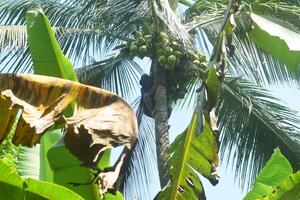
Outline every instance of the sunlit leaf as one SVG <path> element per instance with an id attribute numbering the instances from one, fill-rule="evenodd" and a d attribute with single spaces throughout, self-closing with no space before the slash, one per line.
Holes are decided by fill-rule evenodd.
<path id="1" fill-rule="evenodd" d="M 254 186 L 250 192 L 245 196 L 244 200 L 251 200 L 263 197 L 263 196 L 271 194 L 272 190 L 278 186 L 281 183 L 288 177 L 292 174 L 292 168 L 289 162 L 281 153 L 279 149 L 275 149 L 275 151 L 272 156 L 271 158 L 260 172 L 257 177 Z"/>
<path id="2" fill-rule="evenodd" d="M 278 199 L 283 200 L 296 199 L 300 199 L 300 171 L 299 171 L 295 173 L 286 178 L 284 182 L 282 183 L 272 191 L 271 195 L 268 196 L 267 199 Z"/>
<path id="3" fill-rule="evenodd" d="M 49 75 L 49 71 L 51 68 L 51 76 L 62 78 L 74 81 L 78 81 L 72 64 L 67 57 L 63 54 L 57 41 L 55 37 L 54 32 L 47 17 L 40 11 L 31 11 L 26 14 L 27 30 L 29 43 L 31 55 L 33 61 L 35 74 L 45 75 Z"/>
<path id="4" fill-rule="evenodd" d="M 171 176 L 171 183 L 163 190 L 159 196 L 159 199 L 173 200 L 178 199 L 188 199 L 193 200 L 202 199 L 205 197 L 202 185 L 199 176 L 201 174 L 210 180 L 213 184 L 217 184 L 216 175 L 212 173 L 215 172 L 215 167 L 219 164 L 218 155 L 218 148 L 215 136 L 214 135 L 208 122 L 205 122 L 203 130 L 200 134 L 197 135 L 197 126 L 198 120 L 202 121 L 201 117 L 196 112 L 187 130 L 177 136 L 175 140 L 171 145 L 168 151 L 170 157 L 169 158 L 168 163 Z"/>
<path id="5" fill-rule="evenodd" d="M 28 178 L 24 179 L 20 177 L 17 173 L 15 169 L 5 163 L 0 159 L 0 193 L 1 197 L 5 197 L 7 199 L 26 199 L 30 200 L 37 199 L 53 199 L 62 200 L 66 199 L 79 200 L 84 200 L 79 195 L 70 190 L 59 185 L 51 183 Z"/>
<path id="6" fill-rule="evenodd" d="M 265 51 L 269 53 L 276 58 L 282 63 L 288 66 L 290 70 L 294 70 L 294 71 L 300 67 L 300 38 L 299 34 L 289 30 L 258 15 L 251 14 L 251 18 L 253 21 L 253 28 L 250 34 L 251 40 Z"/>
<path id="7" fill-rule="evenodd" d="M 208 107 L 210 109 L 216 106 L 217 102 L 219 98 L 219 96 L 221 89 L 221 84 L 219 79 L 216 73 L 216 69 L 213 67 L 212 66 L 209 70 L 208 77 L 206 81 L 207 89 Z"/>

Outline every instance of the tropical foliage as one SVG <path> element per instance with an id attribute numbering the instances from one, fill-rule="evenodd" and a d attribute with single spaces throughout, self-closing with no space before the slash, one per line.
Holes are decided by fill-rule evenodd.
<path id="1" fill-rule="evenodd" d="M 62 199 L 60 200 L 67 199 L 82 200 L 84 199 L 74 192 L 59 185 L 30 178 L 23 178 L 19 176 L 15 168 L 4 162 L 4 161 L 0 160 L 1 180 L 0 185 L 1 185 L 0 189 L 0 193 L 12 199 Z"/>
<path id="2" fill-rule="evenodd" d="M 275 149 L 275 151 L 272 156 L 267 163 L 260 172 L 257 177 L 255 183 L 253 187 L 247 194 L 244 198 L 245 200 L 260 199 L 298 199 L 300 194 L 299 190 L 300 170 L 294 173 L 291 165 L 287 159 L 281 153 L 279 149 Z"/>
<path id="3" fill-rule="evenodd" d="M 63 51 L 74 63 L 74 66 L 80 66 L 76 71 L 80 82 L 100 87 L 116 93 L 130 103 L 140 95 L 138 81 L 145 68 L 137 58 L 150 57 L 151 63 L 149 75 L 158 86 L 153 97 L 155 101 L 155 127 L 152 120 L 142 113 L 143 100 L 137 109 L 139 135 L 136 144 L 130 143 L 133 148 L 126 163 L 129 167 L 121 184 L 121 188 L 126 198 L 149 199 L 154 198 L 156 191 L 150 190 L 157 164 L 162 188 L 166 186 L 156 198 L 175 199 L 189 199 L 206 198 L 198 174 L 202 174 L 216 185 L 218 176 L 215 170 L 218 164 L 217 154 L 219 138 L 221 143 L 220 150 L 221 159 L 225 158 L 224 154 L 234 155 L 234 168 L 241 185 L 253 182 L 255 176 L 278 145 L 295 169 L 299 168 L 300 120 L 296 112 L 286 106 L 266 89 L 269 83 L 291 82 L 295 75 L 299 66 L 299 22 L 300 8 L 299 1 L 282 1 L 278 0 L 266 1 L 249 1 L 229 0 L 227 4 L 224 0 L 204 1 L 151 0 L 147 1 L 118 0 L 106 1 L 42 1 L 22 1 L 4 1 L 0 3 L 0 21 L 4 24 L 1 28 L 1 69 L 5 72 L 30 72 L 34 69 L 35 73 L 59 77 L 76 81 L 75 72 L 65 73 L 62 67 L 71 66 L 60 51 L 56 51 L 59 47 L 52 33 L 48 39 L 36 37 L 31 31 L 36 30 L 49 33 L 49 29 L 39 28 L 44 19 L 28 22 L 41 12 L 28 13 L 26 31 L 24 14 L 29 10 L 39 8 L 48 16 Z M 188 129 L 177 137 L 169 149 L 168 130 L 168 115 L 169 107 L 175 108 L 179 105 L 188 105 L 194 107 L 195 112 Z M 70 115 L 66 115 L 67 119 L 72 115 L 72 109 L 76 106 L 72 96 L 68 104 L 72 105 Z M 53 44 L 39 50 L 39 44 L 45 44 L 44 39 Z M 54 74 L 46 74 L 52 70 Z"/>

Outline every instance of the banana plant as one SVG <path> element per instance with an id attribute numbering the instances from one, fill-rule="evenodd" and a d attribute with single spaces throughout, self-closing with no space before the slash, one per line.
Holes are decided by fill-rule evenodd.
<path id="1" fill-rule="evenodd" d="M 30 53 L 33 63 L 34 74 L 52 76 L 78 82 L 76 74 L 72 64 L 68 58 L 63 53 L 57 41 L 50 23 L 47 17 L 40 11 L 29 11 L 26 16 L 26 24 Z M 75 187 L 62 180 L 69 180 L 69 182 L 80 179 L 87 182 L 92 179 L 92 175 L 90 171 L 80 166 L 80 163 L 70 154 L 68 154 L 66 148 L 61 144 L 55 145 L 62 137 L 62 132 L 60 128 L 56 128 L 56 130 L 50 130 L 51 134 L 46 134 L 41 141 L 40 150 L 40 174 L 48 174 L 47 178 L 42 177 L 44 180 L 54 182 L 68 187 L 77 192 L 86 198 L 92 198 L 99 199 L 98 191 L 96 185 L 92 185 L 83 189 L 79 186 Z M 73 102 L 64 113 L 68 116 L 73 114 L 75 103 Z M 72 165 L 72 170 L 77 173 L 71 177 L 66 173 L 70 167 Z M 57 159 L 62 153 L 65 157 L 65 159 Z M 32 152 L 34 150 L 26 149 L 26 151 Z M 70 160 L 74 162 L 63 162 L 66 160 Z M 60 170 L 56 167 L 56 166 L 60 166 Z M 30 158 L 30 154 L 26 157 Z M 67 171 L 64 173 L 60 171 Z M 64 165 L 60 163 L 66 163 Z M 25 168 L 21 166 L 22 169 Z"/>
<path id="2" fill-rule="evenodd" d="M 54 124 L 65 126 L 65 133 L 64 142 L 69 151 L 73 154 L 87 167 L 96 167 L 105 150 L 116 146 L 125 145 L 127 152 L 122 153 L 115 166 L 99 174 L 99 191 L 102 198 L 108 189 L 114 189 L 124 162 L 137 137 L 137 121 L 133 109 L 122 99 L 113 93 L 97 88 L 62 79 L 55 78 L 37 75 L 26 75 L 0 74 L 0 109 L 1 113 L 0 136 L 0 140 L 3 141 L 9 132 L 20 109 L 22 110 L 12 141 L 16 145 L 22 145 L 30 147 L 38 143 L 43 134 Z M 76 98 L 76 109 L 72 116 L 68 117 L 63 113 L 72 102 Z"/>
<path id="3" fill-rule="evenodd" d="M 46 16 L 42 12 L 36 11 L 32 11 L 28 13 L 26 18 L 27 22 L 27 31 L 31 54 L 34 66 L 34 73 L 65 78 L 70 80 L 77 81 L 77 78 L 75 72 L 71 63 L 63 54 L 54 35 L 52 28 Z M 44 136 L 41 142 L 40 160 L 44 160 L 40 164 L 40 174 L 48 174 L 42 178 L 48 181 L 52 181 L 70 188 L 86 198 L 99 199 L 98 187 L 91 183 L 89 187 L 85 186 L 79 186 L 75 187 L 67 182 L 77 181 L 80 182 L 86 182 L 90 181 L 92 174 L 87 168 L 80 166 L 80 162 L 73 156 L 61 145 L 54 147 L 53 146 L 61 136 L 61 129 L 47 131 L 50 133 Z M 25 157 L 32 156 L 33 153 L 31 149 L 22 148 L 21 154 L 24 161 L 29 159 Z M 100 166 L 103 169 L 109 166 L 109 152 L 104 154 L 103 161 Z M 66 116 L 72 115 L 74 106 L 75 104 L 71 102 L 64 112 Z M 119 192 L 117 196 L 108 194 L 106 198 L 114 198 L 122 199 L 122 198 Z M 48 153 L 49 163 L 51 164 L 51 168 L 47 166 L 48 162 L 47 155 Z M 73 174 L 67 173 L 71 170 L 76 173 Z M 61 155 L 65 155 L 63 159 L 56 159 L 61 157 Z M 52 167 L 54 174 L 50 172 Z M 21 165 L 21 168 L 26 168 L 25 167 Z M 41 175 L 36 176 L 41 178 Z"/>

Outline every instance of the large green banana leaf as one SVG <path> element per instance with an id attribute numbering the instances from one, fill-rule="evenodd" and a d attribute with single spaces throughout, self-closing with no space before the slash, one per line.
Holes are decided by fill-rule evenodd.
<path id="1" fill-rule="evenodd" d="M 56 39 L 48 18 L 40 11 L 29 11 L 26 16 L 26 23 L 29 45 L 35 74 L 51 76 L 62 78 L 74 81 L 77 81 L 77 77 L 72 64 L 63 53 Z M 53 181 L 55 183 L 63 185 L 82 195 L 85 199 L 100 199 L 96 185 L 85 186 L 83 190 L 82 187 L 72 187 L 72 185 L 68 185 L 60 179 L 57 178 L 58 169 L 55 168 L 55 165 L 49 166 L 48 160 L 54 159 L 57 162 L 62 162 L 64 161 L 55 159 L 56 156 L 61 154 L 61 152 L 57 152 L 53 149 L 59 148 L 66 152 L 65 146 L 58 147 L 54 147 L 54 144 L 59 140 L 52 140 L 52 137 L 61 138 L 61 129 L 53 130 L 51 134 L 45 134 L 41 141 L 40 150 L 40 176 L 49 181 Z M 74 173 L 73 175 L 67 172 L 70 165 L 66 164 L 62 171 L 65 171 L 66 173 L 60 171 L 59 174 L 63 174 L 66 181 L 72 182 L 73 178 L 85 180 L 88 180 L 92 178 L 91 174 L 88 169 L 81 167 L 79 162 L 72 166 Z M 65 154 L 66 160 L 71 159 L 76 159 L 74 156 L 70 154 Z M 67 111 L 68 115 L 72 114 L 74 103 Z M 52 156 L 47 157 L 48 152 L 52 150 L 57 154 L 48 154 Z"/>
<path id="2" fill-rule="evenodd" d="M 22 151 L 24 156 L 22 157 L 29 157 L 37 151 L 40 150 L 40 177 L 44 180 L 52 181 L 54 178 L 54 182 L 58 183 L 70 188 L 80 194 L 87 199 L 99 199 L 99 196 L 97 186 L 94 185 L 74 187 L 70 184 L 66 184 L 68 180 L 71 182 L 78 179 L 80 183 L 92 179 L 90 170 L 80 166 L 80 164 L 74 156 L 70 154 L 66 148 L 63 145 L 53 146 L 61 136 L 61 131 L 59 130 L 52 130 L 50 134 L 46 134 L 41 141 L 41 148 L 34 150 L 26 148 Z M 27 31 L 31 54 L 34 66 L 34 73 L 51 76 L 77 81 L 76 73 L 71 63 L 64 54 L 63 54 L 57 41 L 48 19 L 42 12 L 36 11 L 27 12 L 26 22 L 27 20 Z M 109 160 L 110 154 L 108 151 L 102 158 L 104 160 Z M 107 167 L 110 162 L 101 162 L 102 168 Z M 72 114 L 74 104 L 68 109 L 67 113 Z M 64 155 L 64 159 L 57 159 L 60 155 Z M 65 161 L 74 160 L 78 162 L 71 162 L 71 164 Z M 20 168 L 27 170 L 29 165 Z M 48 162 L 48 159 L 52 164 L 50 169 Z M 52 172 L 51 167 L 54 171 L 54 175 Z M 72 169 L 72 173 L 70 174 L 70 169 Z M 56 167 L 60 165 L 60 169 Z"/>
<path id="3" fill-rule="evenodd" d="M 275 149 L 275 151 L 270 159 L 264 167 L 260 172 L 257 177 L 253 187 L 247 194 L 244 198 L 244 200 L 263 199 L 267 200 L 290 199 L 299 199 L 300 195 L 300 171 L 292 175 L 293 170 L 288 160 L 281 153 L 279 149 Z"/>
<path id="4" fill-rule="evenodd" d="M 199 176 L 201 174 L 210 180 L 213 184 L 217 183 L 215 171 L 215 167 L 218 166 L 218 146 L 214 135 L 208 122 L 205 122 L 202 132 L 200 133 L 197 125 L 198 121 L 202 122 L 202 115 L 199 116 L 195 111 L 195 113 L 192 120 L 187 130 L 177 136 L 175 140 L 171 145 L 168 151 L 169 157 L 168 163 L 171 176 L 171 181 L 163 191 L 159 194 L 158 199 L 169 200 L 187 199 L 192 200 L 204 199 L 205 197 L 202 185 Z"/>
<path id="5" fill-rule="evenodd" d="M 22 199 L 31 200 L 45 200 L 49 199 L 62 200 L 70 199 L 75 200 L 82 200 L 84 199 L 73 191 L 59 185 L 34 179 L 28 178 L 21 178 L 14 167 L 10 166 L 1 160 L 0 161 L 0 189 L 1 199 L 5 199 L 18 200 Z"/>

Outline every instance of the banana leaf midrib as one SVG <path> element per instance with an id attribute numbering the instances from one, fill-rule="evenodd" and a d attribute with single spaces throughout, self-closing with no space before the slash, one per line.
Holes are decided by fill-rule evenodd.
<path id="1" fill-rule="evenodd" d="M 173 200 L 173 199 L 175 200 L 178 193 L 177 192 L 178 188 L 180 185 L 181 178 L 183 177 L 183 173 L 185 169 L 186 165 L 185 167 L 187 161 L 186 161 L 189 155 L 190 154 L 188 154 L 191 147 L 192 140 L 193 138 L 193 134 L 187 134 L 188 133 L 193 133 L 196 125 L 197 125 L 197 121 L 198 117 L 196 113 L 194 115 L 193 121 L 191 125 L 187 130 L 185 139 L 185 142 L 183 148 L 182 147 L 183 153 L 182 160 L 179 173 L 177 179 L 175 179 L 175 183 L 173 189 L 172 194 L 170 199 Z"/>

